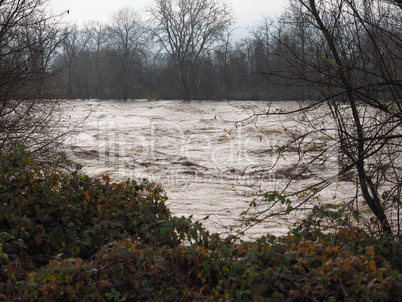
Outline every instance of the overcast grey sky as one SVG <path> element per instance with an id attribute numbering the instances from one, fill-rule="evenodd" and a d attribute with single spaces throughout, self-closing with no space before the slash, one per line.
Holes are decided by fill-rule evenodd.
<path id="1" fill-rule="evenodd" d="M 128 6 L 140 11 L 144 9 L 147 6 L 152 4 L 154 0 L 66 0 L 49 0 L 48 6 L 53 12 L 58 13 L 68 10 L 70 12 L 66 19 L 68 21 L 77 22 L 81 25 L 87 21 L 94 20 L 107 22 L 110 20 L 112 13 L 113 13 L 120 9 Z M 246 28 L 255 24 L 262 19 L 262 16 L 275 16 L 284 10 L 285 0 L 226 0 L 227 3 L 232 6 L 234 15 L 237 21 L 236 25 L 242 28 Z"/>

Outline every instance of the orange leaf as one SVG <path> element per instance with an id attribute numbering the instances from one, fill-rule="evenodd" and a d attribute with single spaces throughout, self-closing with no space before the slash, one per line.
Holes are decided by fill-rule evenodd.
<path id="1" fill-rule="evenodd" d="M 208 249 L 203 247 L 201 247 L 199 248 L 200 252 L 199 255 L 204 256 L 205 256 L 205 255 L 208 251 Z"/>
<path id="2" fill-rule="evenodd" d="M 209 286 L 205 284 L 206 285 L 203 285 L 199 291 L 199 293 L 203 295 L 203 294 L 207 294 L 211 291 L 210 290 Z"/>
<path id="3" fill-rule="evenodd" d="M 369 247 L 367 253 L 370 255 L 375 255 L 375 251 L 374 247 Z"/>
<path id="4" fill-rule="evenodd" d="M 342 264 L 342 268 L 345 270 L 350 270 L 352 269 L 351 265 L 350 260 L 345 260 Z"/>
<path id="5" fill-rule="evenodd" d="M 248 250 L 248 248 L 247 243 L 242 243 L 239 247 L 238 253 L 241 255 L 243 255 L 247 254 Z"/>
<path id="6" fill-rule="evenodd" d="M 304 258 L 299 258 L 298 261 L 298 263 L 303 265 L 307 265 L 307 260 Z"/>
<path id="7" fill-rule="evenodd" d="M 85 198 L 86 200 L 90 200 L 91 199 L 91 195 L 89 191 L 88 190 L 84 192 Z"/>
<path id="8" fill-rule="evenodd" d="M 107 175 L 102 175 L 102 179 L 105 181 L 106 185 L 109 185 L 110 179 L 111 178 Z"/>
<path id="9" fill-rule="evenodd" d="M 355 235 L 355 230 L 350 230 L 348 235 L 350 239 L 354 239 L 353 238 Z"/>
<path id="10" fill-rule="evenodd" d="M 77 269 L 80 267 L 83 262 L 84 261 L 80 258 L 76 258 L 75 267 Z"/>
<path id="11" fill-rule="evenodd" d="M 375 271 L 377 269 L 376 265 L 375 260 L 372 259 L 371 261 L 370 259 L 368 264 L 371 271 Z"/>

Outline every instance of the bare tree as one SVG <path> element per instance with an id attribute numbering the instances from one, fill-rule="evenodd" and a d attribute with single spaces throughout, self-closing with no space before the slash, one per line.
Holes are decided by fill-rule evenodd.
<path id="1" fill-rule="evenodd" d="M 67 97 L 70 99 L 75 98 L 79 95 L 81 98 L 85 98 L 86 93 L 85 88 L 87 81 L 86 75 L 83 71 L 83 64 L 87 64 L 87 60 L 82 60 L 82 55 L 87 50 L 90 37 L 83 31 L 78 28 L 77 25 L 73 25 L 64 29 L 65 38 L 62 44 L 61 67 L 66 75 L 65 78 L 65 85 L 67 89 Z"/>
<path id="2" fill-rule="evenodd" d="M 229 30 L 225 32 L 225 36 L 224 43 L 218 47 L 215 51 L 216 68 L 218 69 L 219 77 L 219 92 L 218 90 L 219 97 L 229 98 L 231 88 L 229 82 L 228 66 L 229 64 L 229 55 L 233 47 L 231 43 L 231 37 L 233 33 L 233 30 Z"/>
<path id="3" fill-rule="evenodd" d="M 42 152 L 53 146 L 58 137 L 57 133 L 52 133 L 50 125 L 53 121 L 51 117 L 57 107 L 56 103 L 42 100 L 51 98 L 56 90 L 53 81 L 54 71 L 50 64 L 63 38 L 59 31 L 59 16 L 47 16 L 43 10 L 43 0 L 27 1 L 4 0 L 0 2 L 0 150 L 6 148 L 9 142 L 17 140 L 22 141 L 33 151 Z"/>
<path id="4" fill-rule="evenodd" d="M 107 73 L 105 65 L 106 65 L 106 51 L 105 51 L 108 45 L 108 27 L 105 23 L 97 22 L 93 21 L 86 24 L 86 30 L 88 37 L 89 35 L 88 47 L 93 54 L 93 68 L 92 72 L 93 84 L 93 97 L 104 98 Z"/>
<path id="5" fill-rule="evenodd" d="M 401 55 L 402 35 L 402 10 L 396 5 L 375 0 L 364 1 L 342 0 L 331 1 L 321 0 L 292 0 L 286 17 L 281 19 L 277 31 L 272 33 L 277 45 L 277 55 L 284 63 L 281 69 L 265 72 L 270 75 L 305 84 L 309 89 L 310 102 L 302 102 L 298 108 L 270 110 L 260 114 L 255 114 L 251 119 L 284 115 L 296 119 L 298 127 L 284 144 L 278 147 L 278 154 L 283 155 L 285 151 L 295 150 L 298 159 L 287 173 L 288 181 L 281 190 L 265 192 L 259 201 L 266 207 L 256 212 L 254 219 L 261 220 L 276 213 L 275 203 L 287 203 L 287 212 L 303 207 L 327 187 L 346 181 L 355 185 L 356 194 L 341 205 L 350 210 L 349 214 L 361 222 L 366 221 L 366 227 L 371 228 L 373 220 L 369 218 L 363 219 L 361 201 L 372 212 L 382 233 L 401 236 L 401 210 L 402 94 L 402 59 Z M 300 188 L 290 190 L 291 184 L 310 176 L 310 181 Z M 336 163 L 336 173 L 331 173 L 327 164 L 332 161 Z"/>
<path id="6" fill-rule="evenodd" d="M 113 15 L 112 24 L 109 29 L 111 47 L 116 53 L 116 57 L 117 61 L 115 66 L 117 71 L 115 79 L 121 84 L 118 89 L 121 90 L 121 98 L 127 100 L 134 87 L 136 82 L 140 80 L 140 74 L 142 71 L 142 67 L 146 60 L 147 54 L 147 31 L 138 12 L 130 8 L 126 8 L 118 11 Z"/>
<path id="7" fill-rule="evenodd" d="M 224 39 L 224 34 L 232 22 L 231 14 L 224 2 L 217 0 L 155 0 L 154 6 L 147 9 L 154 19 L 155 23 L 153 30 L 153 34 L 157 41 L 171 58 L 175 65 L 182 85 L 185 100 L 191 100 L 191 84 L 196 66 L 202 54 L 208 51 L 220 40 Z"/>

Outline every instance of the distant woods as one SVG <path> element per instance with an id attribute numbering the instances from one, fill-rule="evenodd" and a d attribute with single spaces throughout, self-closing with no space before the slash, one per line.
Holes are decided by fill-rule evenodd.
<path id="1" fill-rule="evenodd" d="M 81 26 L 75 24 L 60 26 L 60 16 L 47 16 L 41 0 L 27 2 L 8 0 L 1 2 L 1 21 L 0 40 L 1 48 L 0 75 L 1 97 L 12 98 L 127 99 L 183 99 L 316 100 L 322 95 L 322 86 L 318 89 L 316 83 L 325 84 L 331 89 L 334 83 L 322 83 L 322 74 L 315 66 L 336 67 L 336 59 L 326 47 L 326 39 L 321 30 L 307 16 L 305 10 L 295 8 L 295 3 L 301 7 L 305 1 L 288 2 L 288 9 L 278 19 L 265 18 L 256 23 L 242 39 L 234 34 L 236 26 L 234 16 L 224 0 L 153 0 L 145 11 L 136 11 L 131 8 L 125 8 L 115 12 L 108 23 L 93 21 Z M 378 41 L 377 37 L 383 29 L 379 27 L 372 37 L 365 35 L 359 36 L 359 17 L 371 22 L 372 15 L 359 15 L 351 11 L 350 26 L 337 19 L 335 10 L 333 14 L 335 22 L 330 26 L 328 34 L 342 31 L 339 41 L 352 41 L 354 45 L 345 45 L 344 56 L 362 71 L 355 79 L 360 80 L 371 74 L 391 74 L 393 78 L 400 78 L 400 51 L 401 26 L 394 26 L 400 16 L 400 0 L 392 0 L 395 8 L 392 13 L 378 22 L 385 27 L 390 44 L 385 40 L 381 45 L 390 45 L 395 48 L 376 49 L 369 40 Z M 388 2 L 370 1 L 356 1 L 380 13 Z M 386 55 L 379 61 L 374 61 L 373 52 L 382 52 Z M 339 1 L 338 10 L 342 10 L 343 1 Z M 387 92 L 384 99 L 395 96 Z"/>
<path id="2" fill-rule="evenodd" d="M 305 28 L 301 25 L 290 28 L 279 21 L 265 19 L 255 25 L 250 31 L 248 36 L 241 39 L 233 35 L 235 26 L 231 12 L 223 1 L 201 0 L 184 1 L 178 0 L 156 0 L 146 11 L 141 12 L 128 8 L 117 11 L 108 23 L 90 22 L 81 27 L 72 25 L 64 29 L 65 40 L 53 62 L 56 69 L 63 69 L 59 76 L 62 86 L 59 92 L 61 98 L 84 99 L 96 98 L 103 99 L 134 99 L 138 98 L 159 99 L 267 99 L 271 100 L 290 99 L 308 99 L 313 92 L 286 77 L 270 76 L 268 71 L 275 70 L 297 71 L 297 66 L 291 66 L 283 56 L 282 40 L 273 38 L 283 36 L 297 44 L 302 44 L 305 37 L 299 33 Z M 323 54 L 309 53 L 306 48 L 305 56 L 323 56 Z"/>

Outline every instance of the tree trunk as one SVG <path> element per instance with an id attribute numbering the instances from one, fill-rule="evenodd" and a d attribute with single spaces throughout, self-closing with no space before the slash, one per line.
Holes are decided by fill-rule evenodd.
<path id="1" fill-rule="evenodd" d="M 357 136 L 357 154 L 354 154 L 348 157 L 353 161 L 358 173 L 359 183 L 363 197 L 370 209 L 380 222 L 382 230 L 385 234 L 392 235 L 392 229 L 386 217 L 384 209 L 381 204 L 377 189 L 374 186 L 369 176 L 367 175 L 364 162 L 366 151 L 364 145 L 364 133 L 356 103 L 353 93 L 353 86 L 348 75 L 348 68 L 344 66 L 335 44 L 334 38 L 323 22 L 316 8 L 315 0 L 310 0 L 311 13 L 313 14 L 322 33 L 323 33 L 337 65 L 339 69 L 339 74 L 342 85 L 345 91 L 352 111 L 354 126 L 356 128 Z"/>
<path id="2" fill-rule="evenodd" d="M 181 81 L 183 89 L 184 96 L 184 100 L 186 101 L 190 101 L 191 99 L 191 95 L 188 82 L 186 78 L 183 76 L 181 76 Z"/>

